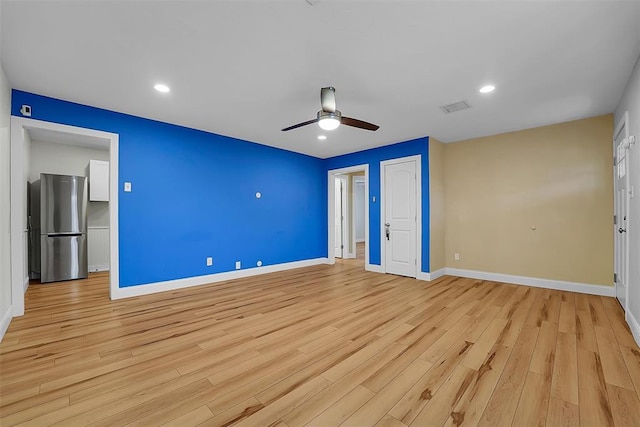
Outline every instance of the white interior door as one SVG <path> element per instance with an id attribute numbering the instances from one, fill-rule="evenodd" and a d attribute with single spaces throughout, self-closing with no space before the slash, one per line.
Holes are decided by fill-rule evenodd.
<path id="1" fill-rule="evenodd" d="M 416 182 L 416 161 L 408 161 L 401 163 L 390 164 L 384 166 L 384 229 L 385 271 L 389 273 L 412 277 L 416 277 L 416 241 L 417 237 Z"/>
<path id="2" fill-rule="evenodd" d="M 346 176 L 335 176 L 335 218 L 334 222 L 335 228 L 335 244 L 334 249 L 335 257 L 340 258 L 344 258 L 344 247 L 346 242 L 345 233 L 345 212 L 347 203 L 346 198 L 347 197 L 346 190 Z"/>
<path id="3" fill-rule="evenodd" d="M 626 134 L 626 123 L 619 130 L 614 137 L 615 155 L 615 203 L 614 208 L 615 219 L 614 224 L 615 246 L 615 280 L 616 296 L 625 311 L 626 309 L 627 298 L 629 250 L 628 234 L 627 230 L 628 226 L 629 184 L 628 158 L 629 144 Z"/>

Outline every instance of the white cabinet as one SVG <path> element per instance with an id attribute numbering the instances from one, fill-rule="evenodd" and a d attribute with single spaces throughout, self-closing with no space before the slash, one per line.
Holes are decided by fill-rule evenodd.
<path id="1" fill-rule="evenodd" d="M 89 201 L 109 201 L 109 161 L 90 160 L 89 169 Z"/>

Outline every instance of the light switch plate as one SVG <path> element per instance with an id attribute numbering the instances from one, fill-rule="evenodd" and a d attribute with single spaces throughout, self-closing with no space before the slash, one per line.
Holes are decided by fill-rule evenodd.
<path id="1" fill-rule="evenodd" d="M 125 182 L 124 185 L 124 192 L 131 192 L 132 190 L 132 186 L 131 182 Z"/>

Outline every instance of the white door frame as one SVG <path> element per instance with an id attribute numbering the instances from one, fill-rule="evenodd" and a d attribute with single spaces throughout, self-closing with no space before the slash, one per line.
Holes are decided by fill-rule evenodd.
<path id="1" fill-rule="evenodd" d="M 351 228 L 352 232 L 351 241 L 352 245 L 351 250 L 355 258 L 357 256 L 356 235 L 356 217 L 355 213 L 356 209 L 356 184 L 365 182 L 364 177 L 360 176 L 353 176 L 351 181 L 352 195 L 351 203 L 352 211 L 352 219 Z M 365 203 L 366 205 L 366 198 Z"/>
<path id="2" fill-rule="evenodd" d="M 342 207 L 340 211 L 341 223 L 340 236 L 341 234 L 342 243 L 340 253 L 340 258 L 344 259 L 351 258 L 349 249 L 347 246 L 347 237 L 350 233 L 349 222 L 350 213 L 348 196 L 349 188 L 349 180 L 347 175 L 334 175 L 334 190 L 335 188 L 335 183 L 339 181 L 341 182 L 341 192 L 340 198 Z M 337 206 L 335 206 L 336 210 Z"/>
<path id="3" fill-rule="evenodd" d="M 617 162 L 617 150 L 616 141 L 624 129 L 624 136 L 622 144 L 630 144 L 629 133 L 629 112 L 625 111 L 624 115 L 616 127 L 614 132 L 612 141 L 613 147 L 613 155 L 616 160 L 614 164 L 614 214 L 618 216 L 624 215 L 627 219 L 627 237 L 625 240 L 625 251 L 626 257 L 624 277 L 626 281 L 625 286 L 625 304 L 623 307 L 625 314 L 625 320 L 628 320 L 629 288 L 629 284 L 628 280 L 629 274 L 629 227 L 630 219 L 629 212 L 630 206 L 629 194 L 630 186 L 629 177 L 630 173 L 629 168 L 629 151 L 625 157 L 625 169 L 626 191 L 624 196 L 627 200 L 625 212 L 617 212 L 618 202 L 618 198 L 617 183 L 618 179 Z M 614 272 L 621 273 L 616 271 L 618 267 L 620 254 L 618 251 L 618 230 L 620 221 L 616 221 L 619 223 L 614 224 Z M 617 283 L 614 281 L 614 292 L 617 300 Z"/>
<path id="4" fill-rule="evenodd" d="M 380 163 L 380 240 L 381 266 L 382 272 L 386 273 L 385 246 L 385 229 L 384 225 L 385 201 L 385 166 L 390 165 L 414 161 L 416 165 L 416 252 L 416 279 L 429 280 L 428 274 L 422 272 L 421 264 L 422 252 L 422 195 L 421 172 L 421 155 L 415 155 L 406 157 L 382 161 Z"/>
<path id="5" fill-rule="evenodd" d="M 364 171 L 365 187 L 365 269 L 371 271 L 378 271 L 377 266 L 371 267 L 369 263 L 369 205 L 368 201 L 369 197 L 369 164 L 363 164 L 354 166 L 331 170 L 328 171 L 328 261 L 329 264 L 335 264 L 335 256 L 334 252 L 335 244 L 335 187 L 334 180 L 337 175 L 343 175 L 354 172 L 359 172 Z"/>
<path id="6" fill-rule="evenodd" d="M 24 133 L 31 129 L 35 129 L 66 133 L 103 139 L 109 144 L 110 161 L 109 196 L 110 240 L 110 296 L 113 300 L 119 285 L 118 240 L 118 148 L 119 134 L 112 133 L 19 117 L 11 116 L 11 152 L 10 156 L 11 166 L 10 200 L 11 248 L 12 316 L 21 316 L 25 312 L 24 295 L 28 278 L 23 277 L 24 258 L 23 225 L 23 220 L 26 215 L 24 204 L 26 195 L 23 190 L 24 170 L 23 158 L 24 146 Z"/>

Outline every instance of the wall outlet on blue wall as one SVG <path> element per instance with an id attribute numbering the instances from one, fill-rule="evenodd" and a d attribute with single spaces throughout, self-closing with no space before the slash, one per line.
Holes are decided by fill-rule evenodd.
<path id="1" fill-rule="evenodd" d="M 206 261 L 206 265 L 208 266 L 212 266 L 213 265 L 213 261 L 212 257 L 207 257 Z"/>
<path id="2" fill-rule="evenodd" d="M 242 269 L 241 268 L 241 263 L 240 261 L 236 261 L 235 266 L 236 270 Z"/>

